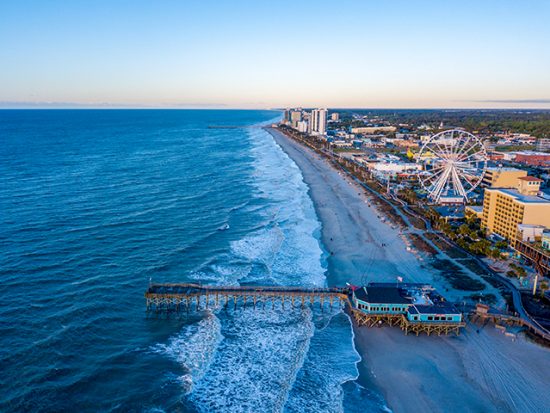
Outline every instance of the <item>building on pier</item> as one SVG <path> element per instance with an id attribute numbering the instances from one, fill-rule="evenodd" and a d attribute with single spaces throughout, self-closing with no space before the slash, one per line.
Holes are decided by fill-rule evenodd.
<path id="1" fill-rule="evenodd" d="M 459 328 L 464 326 L 462 313 L 451 303 L 437 293 L 432 286 L 424 284 L 402 283 L 371 283 L 366 286 L 354 289 L 352 295 L 353 312 L 355 319 L 359 325 L 373 326 L 382 324 L 397 325 L 407 332 L 414 332 L 418 335 L 421 332 L 441 334 L 447 334 L 452 331 L 458 334 Z"/>
<path id="2" fill-rule="evenodd" d="M 432 286 L 421 284 L 394 284 L 372 283 L 364 287 L 354 289 L 333 287 L 323 288 L 266 286 L 216 286 L 182 283 L 176 284 L 151 284 L 145 294 L 147 310 L 157 313 L 186 312 L 212 308 L 224 308 L 251 307 L 255 309 L 292 309 L 310 307 L 316 307 L 322 311 L 327 306 L 337 305 L 349 312 L 355 320 L 358 326 L 372 326 L 386 324 L 399 326 L 407 333 L 447 334 L 451 332 L 459 333 L 459 328 L 463 327 L 462 314 L 435 291 Z"/>

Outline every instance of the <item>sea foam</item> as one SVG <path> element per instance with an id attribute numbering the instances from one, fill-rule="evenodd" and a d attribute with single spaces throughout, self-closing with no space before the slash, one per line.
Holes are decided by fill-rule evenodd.
<path id="1" fill-rule="evenodd" d="M 225 309 L 220 305 L 209 318 L 207 323 L 187 326 L 162 349 L 181 363 L 185 371 L 185 388 L 189 393 L 187 399 L 199 411 L 249 412 L 266 411 L 341 411 L 343 395 L 341 384 L 357 377 L 356 363 L 360 359 L 353 348 L 349 319 L 337 308 L 312 311 L 308 308 L 282 309 L 279 303 L 273 310 L 270 302 L 265 310 L 241 307 Z M 258 217 L 260 222 L 255 230 L 230 243 L 230 252 L 214 260 L 206 272 L 197 272 L 192 278 L 217 284 L 237 284 L 320 286 L 326 286 L 326 256 L 318 236 L 321 226 L 299 168 L 276 144 L 271 136 L 265 130 L 250 128 L 247 132 L 252 148 L 253 162 L 252 181 L 254 202 L 243 203 L 241 208 Z M 208 339 L 199 347 L 207 356 L 206 360 L 196 357 L 196 348 L 203 337 Z M 330 366 L 331 361 L 336 361 L 336 368 Z"/>

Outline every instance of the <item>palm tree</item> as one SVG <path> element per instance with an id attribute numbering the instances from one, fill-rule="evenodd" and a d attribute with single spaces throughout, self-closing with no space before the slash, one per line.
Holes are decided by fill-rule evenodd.
<path id="1" fill-rule="evenodd" d="M 545 280 L 544 280 L 539 284 L 539 288 L 541 293 L 541 297 L 544 297 L 545 292 L 549 289 L 549 285 L 547 281 Z"/>

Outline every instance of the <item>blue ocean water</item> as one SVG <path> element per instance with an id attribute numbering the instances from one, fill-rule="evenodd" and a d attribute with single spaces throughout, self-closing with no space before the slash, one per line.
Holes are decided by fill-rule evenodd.
<path id="1" fill-rule="evenodd" d="M 0 371 L 0 411 L 179 411 L 183 412 L 340 411 L 359 401 L 371 410 L 383 409 L 354 385 L 359 357 L 353 347 L 349 318 L 339 311 L 229 309 L 213 308 L 189 316 L 151 317 L 146 315 L 143 294 L 150 280 L 157 282 L 197 281 L 215 284 L 326 285 L 326 255 L 320 240 L 320 225 L 298 168 L 259 125 L 279 117 L 274 111 L 62 110 L 54 111 L 0 111 Z M 208 128 L 212 126 L 244 126 L 236 129 Z"/>

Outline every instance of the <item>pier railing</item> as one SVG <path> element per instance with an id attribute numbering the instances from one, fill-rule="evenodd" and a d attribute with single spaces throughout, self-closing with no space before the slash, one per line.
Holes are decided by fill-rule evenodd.
<path id="1" fill-rule="evenodd" d="M 205 309 L 213 305 L 217 307 L 221 304 L 227 308 L 231 302 L 235 309 L 239 305 L 246 306 L 247 302 L 255 308 L 260 305 L 262 309 L 269 303 L 273 309 L 278 302 L 285 309 L 285 304 L 294 307 L 299 304 L 302 308 L 308 305 L 312 306 L 317 302 L 322 309 L 326 303 L 332 307 L 335 303 L 344 306 L 349 305 L 349 290 L 345 288 L 314 288 L 267 286 L 224 286 L 204 285 L 189 283 L 167 283 L 165 284 L 151 284 L 145 294 L 147 310 L 156 312 L 187 311 Z"/>
<path id="2" fill-rule="evenodd" d="M 351 292 L 349 288 L 315 288 L 268 286 L 219 286 L 188 283 L 180 283 L 170 284 L 151 284 L 145 294 L 147 306 L 147 311 L 158 313 L 185 312 L 205 310 L 211 307 L 217 308 L 240 307 L 250 307 L 262 309 L 288 309 L 309 307 L 323 310 L 326 306 L 344 308 L 353 318 L 358 326 L 365 326 L 372 327 L 384 324 L 399 326 L 405 333 L 448 334 L 453 332 L 459 335 L 459 330 L 464 327 L 465 323 L 425 322 L 411 322 L 402 314 L 367 314 L 360 310 L 354 308 L 350 300 Z"/>

